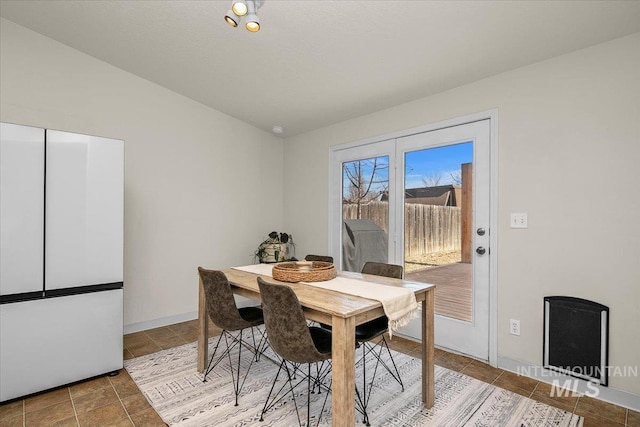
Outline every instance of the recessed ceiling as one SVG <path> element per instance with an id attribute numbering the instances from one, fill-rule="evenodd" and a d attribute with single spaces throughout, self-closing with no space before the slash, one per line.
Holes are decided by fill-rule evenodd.
<path id="1" fill-rule="evenodd" d="M 259 12 L 262 28 L 257 34 L 228 26 L 223 18 L 232 1 L 17 1 L 1 0 L 0 16 L 269 132 L 275 124 L 284 127 L 283 136 L 291 136 L 420 98 L 538 61 L 640 31 L 640 1 L 626 1 L 288 1 L 267 0 Z"/>

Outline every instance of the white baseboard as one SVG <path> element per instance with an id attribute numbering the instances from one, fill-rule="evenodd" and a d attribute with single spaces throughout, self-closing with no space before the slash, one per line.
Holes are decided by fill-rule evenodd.
<path id="1" fill-rule="evenodd" d="M 171 316 L 138 323 L 128 324 L 124 326 L 124 334 L 128 334 L 165 326 L 192 320 L 197 319 L 198 315 L 197 311 Z"/>
<path id="2" fill-rule="evenodd" d="M 575 392 L 637 411 L 640 411 L 640 396 L 625 391 L 603 386 L 547 369 L 537 365 L 519 361 L 498 355 L 498 367 L 505 370 L 513 372 L 519 375 L 530 377 L 546 383 L 562 386 L 566 384 L 571 384 L 571 390 Z M 630 373 L 637 374 L 637 371 Z"/>
<path id="3" fill-rule="evenodd" d="M 143 322 L 124 325 L 124 334 L 128 334 L 165 326 L 197 319 L 198 315 L 197 311 L 170 316 Z M 234 295 L 238 308 L 256 305 L 257 304 L 256 300 L 249 299 L 238 295 Z"/>

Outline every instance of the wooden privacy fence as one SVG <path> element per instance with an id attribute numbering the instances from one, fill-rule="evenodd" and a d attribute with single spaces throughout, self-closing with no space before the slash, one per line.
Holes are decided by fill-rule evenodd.
<path id="1" fill-rule="evenodd" d="M 461 207 L 455 207 L 415 204 L 405 204 L 405 257 L 421 255 L 438 252 L 461 250 Z"/>
<path id="2" fill-rule="evenodd" d="M 461 207 L 456 207 L 416 204 L 405 204 L 404 212 L 405 232 L 404 237 L 405 257 L 418 256 L 436 252 L 461 250 Z M 360 218 L 372 220 L 388 234 L 389 213 L 388 202 L 371 202 L 360 206 L 361 214 Z M 343 219 L 358 219 L 358 206 L 354 204 L 343 204 Z"/>
<path id="3" fill-rule="evenodd" d="M 388 206 L 388 202 L 380 202 L 377 201 L 373 202 L 369 202 L 366 204 L 360 205 L 361 216 L 358 216 L 358 205 L 354 204 L 343 204 L 343 219 L 368 219 L 372 221 L 385 231 L 388 236 L 389 211 Z"/>

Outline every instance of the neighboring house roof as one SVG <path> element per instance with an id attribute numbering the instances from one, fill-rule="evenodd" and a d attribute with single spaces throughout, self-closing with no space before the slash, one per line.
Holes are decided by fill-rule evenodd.
<path id="1" fill-rule="evenodd" d="M 443 206 L 460 206 L 460 186 L 452 185 L 443 185 L 441 186 L 425 187 L 421 188 L 405 189 L 405 199 L 407 202 L 419 204 Z M 388 192 L 384 192 L 381 196 L 380 201 L 388 201 Z"/>

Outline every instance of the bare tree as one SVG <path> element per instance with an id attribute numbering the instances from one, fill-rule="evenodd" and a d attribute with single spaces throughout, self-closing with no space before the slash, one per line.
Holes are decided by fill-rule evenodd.
<path id="1" fill-rule="evenodd" d="M 343 193 L 343 204 L 357 204 L 357 218 L 362 218 L 362 205 L 366 204 L 378 198 L 384 191 L 388 190 L 388 178 L 381 176 L 381 172 L 389 167 L 381 158 L 373 158 L 371 159 L 359 160 L 343 163 L 343 177 L 349 182 Z"/>
<path id="2" fill-rule="evenodd" d="M 453 185 L 461 185 L 462 183 L 462 176 L 461 169 L 460 169 L 453 171 L 449 172 L 449 177 Z"/>
<path id="3" fill-rule="evenodd" d="M 454 171 L 449 171 L 447 174 L 447 178 L 443 178 L 441 174 L 435 173 L 422 177 L 422 182 L 425 187 L 433 187 L 441 185 L 445 185 L 445 183 L 455 185 L 461 185 L 462 179 L 461 174 L 461 170 L 456 170 Z"/>
<path id="4" fill-rule="evenodd" d="M 439 185 L 442 179 L 441 175 L 437 173 L 432 173 L 423 177 L 422 178 L 423 185 L 426 187 L 434 187 Z"/>

